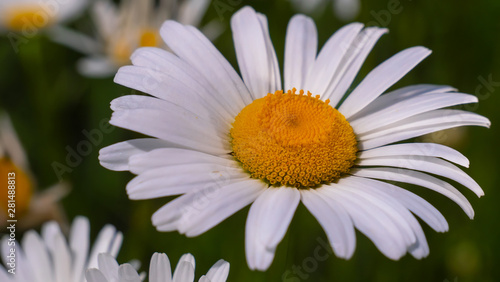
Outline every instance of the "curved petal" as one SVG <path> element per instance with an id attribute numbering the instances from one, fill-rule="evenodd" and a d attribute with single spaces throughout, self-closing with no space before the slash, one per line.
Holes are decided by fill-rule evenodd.
<path id="1" fill-rule="evenodd" d="M 218 261 L 211 267 L 206 276 L 209 280 L 211 282 L 225 282 L 227 279 L 229 273 L 230 265 L 230 264 L 222 259 Z"/>
<path id="2" fill-rule="evenodd" d="M 363 198 L 356 197 L 347 189 L 341 189 L 342 185 L 338 184 L 327 185 L 329 186 L 324 185 L 323 194 L 332 199 L 336 200 L 339 205 L 349 214 L 354 225 L 359 231 L 369 238 L 382 253 L 389 258 L 396 260 L 400 258 L 406 253 L 407 247 L 401 234 L 398 228 L 386 213 L 382 211 L 371 203 Z"/>
<path id="3" fill-rule="evenodd" d="M 485 194 L 484 193 L 478 184 L 470 176 L 454 165 L 443 160 L 432 157 L 419 156 L 414 158 L 400 156 L 398 157 L 380 157 L 360 160 L 357 166 L 388 166 L 406 168 L 431 173 L 451 179 L 463 185 L 471 190 L 479 197 Z"/>
<path id="4" fill-rule="evenodd" d="M 336 73 L 322 99 L 330 99 L 330 105 L 336 107 L 341 99 L 343 98 L 352 84 L 362 65 L 370 52 L 381 36 L 388 32 L 388 30 L 384 28 L 372 27 L 368 27 L 361 31 L 349 47 L 339 66 Z"/>
<path id="5" fill-rule="evenodd" d="M 101 149 L 99 152 L 99 161 L 102 166 L 108 169 L 118 171 L 125 171 L 129 170 L 129 158 L 135 155 L 140 154 L 154 150 L 159 148 L 163 148 L 175 146 L 171 143 L 160 139 L 152 138 L 139 138 L 117 143 Z"/>
<path id="6" fill-rule="evenodd" d="M 476 96 L 459 93 L 438 93 L 434 94 L 418 95 L 387 106 L 382 110 L 362 117 L 349 122 L 357 134 L 362 134 L 387 125 L 392 124 L 404 119 L 426 112 L 446 107 L 462 104 L 473 103 L 479 102 Z"/>
<path id="7" fill-rule="evenodd" d="M 321 49 L 306 79 L 304 88 L 314 94 L 318 94 L 323 96 L 338 70 L 338 68 L 344 56 L 348 51 L 352 43 L 360 32 L 364 25 L 360 23 L 352 23 L 341 28 L 332 35 Z"/>
<path id="8" fill-rule="evenodd" d="M 162 197 L 187 193 L 198 190 L 200 188 L 215 185 L 220 182 L 234 181 L 248 178 L 248 174 L 242 172 L 239 168 L 235 169 L 225 166 L 209 163 L 201 163 L 197 164 L 186 164 L 174 165 L 167 167 L 160 167 L 148 170 L 136 177 L 128 183 L 126 188 L 130 199 L 148 199 Z"/>
<path id="9" fill-rule="evenodd" d="M 381 64 L 371 71 L 346 99 L 339 108 L 339 111 L 348 119 L 369 104 L 416 66 L 421 61 L 430 55 L 431 51 L 426 48 L 418 46 L 416 47 L 409 48 L 398 53 Z"/>
<path id="10" fill-rule="evenodd" d="M 447 197 L 457 203 L 471 219 L 474 217 L 474 211 L 471 205 L 465 196 L 458 191 L 455 187 L 444 181 L 425 173 L 412 170 L 400 169 L 385 167 L 378 168 L 364 168 L 352 170 L 350 173 L 356 176 L 371 178 L 401 182 L 412 184 L 427 188 L 435 191 Z"/>
<path id="11" fill-rule="evenodd" d="M 220 94 L 225 97 L 228 102 L 226 105 L 232 116 L 236 116 L 241 109 L 240 103 L 232 103 L 231 101 L 243 100 L 244 104 L 249 104 L 253 100 L 246 86 L 231 65 L 204 35 L 193 27 L 185 26 L 173 21 L 166 21 L 160 29 L 160 34 L 165 42 L 174 53 L 205 77 L 208 82 L 212 85 L 214 89 L 218 89 Z"/>
<path id="12" fill-rule="evenodd" d="M 178 106 L 196 113 L 198 115 L 211 119 L 217 120 L 228 125 L 231 123 L 235 115 L 231 114 L 224 105 L 228 99 L 220 95 L 210 88 L 203 85 L 203 76 L 197 75 L 195 70 L 189 71 L 188 74 L 178 65 L 187 65 L 184 63 L 177 63 L 170 67 L 168 72 L 160 69 L 162 61 L 159 61 L 155 68 L 151 68 L 139 66 L 125 66 L 119 69 L 114 79 L 115 83 L 144 92 Z"/>
<path id="13" fill-rule="evenodd" d="M 364 159 L 377 157 L 398 156 L 421 156 L 438 157 L 457 164 L 467 167 L 469 166 L 469 160 L 461 153 L 449 147 L 440 144 L 432 143 L 405 143 L 401 144 L 389 145 L 368 150 L 362 151 L 358 156 L 359 159 Z"/>
<path id="14" fill-rule="evenodd" d="M 152 257 L 150 262 L 149 275 L 149 282 L 172 282 L 172 274 L 171 269 L 170 262 L 167 255 L 163 253 L 155 253 Z"/>
<path id="15" fill-rule="evenodd" d="M 153 225 L 160 231 L 168 231 L 179 230 L 183 226 L 188 227 L 191 222 L 207 215 L 205 211 L 210 211 L 213 218 L 206 222 L 207 223 L 199 228 L 210 228 L 216 225 L 232 214 L 250 203 L 250 199 L 257 197 L 254 193 L 259 194 L 259 189 L 263 189 L 263 183 L 258 180 L 248 179 L 238 179 L 234 180 L 220 179 L 221 180 L 202 183 L 197 189 L 193 189 L 187 193 L 171 201 L 162 207 L 153 214 L 152 219 Z M 229 194 L 234 199 L 240 201 L 223 208 L 222 212 L 218 213 L 214 208 L 224 204 L 224 195 Z M 191 226 L 193 231 L 196 231 L 197 226 Z M 186 232 L 191 230 L 185 230 Z"/>
<path id="16" fill-rule="evenodd" d="M 129 110 L 114 112 L 110 121 L 110 124 L 165 140 L 173 143 L 180 147 L 189 148 L 211 154 L 225 154 L 231 152 L 229 143 L 212 134 L 217 131 L 212 124 L 198 119 L 197 116 L 180 110 L 176 113 L 168 112 L 161 110 L 152 110 L 138 109 L 136 110 Z"/>
<path id="17" fill-rule="evenodd" d="M 316 189 L 301 190 L 301 200 L 309 211 L 313 214 L 325 231 L 331 245 L 337 256 L 347 259 L 351 258 L 354 252 L 356 243 L 356 238 L 353 223 L 346 211 L 342 209 L 334 199 L 330 199 L 322 195 L 323 188 Z"/>
<path id="18" fill-rule="evenodd" d="M 284 236 L 292 219 L 294 213 L 300 201 L 300 192 L 294 188 L 280 187 L 278 188 L 270 187 L 263 192 L 252 205 L 249 212 L 246 225 L 245 245 L 247 260 L 250 269 L 266 270 L 270 265 L 274 257 L 274 253 L 277 246 Z"/>
<path id="19" fill-rule="evenodd" d="M 269 93 L 273 93 L 277 90 L 281 89 L 281 80 L 276 55 L 270 39 L 267 27 L 267 19 L 263 16 L 255 12 L 252 8 L 247 6 L 241 9 L 232 16 L 231 21 L 231 26 L 233 33 L 233 37 L 238 63 L 243 79 L 254 99 L 262 98 Z"/>
<path id="20" fill-rule="evenodd" d="M 318 40 L 316 27 L 312 19 L 303 15 L 295 15 L 289 22 L 286 33 L 284 70 L 284 91 L 290 90 L 293 88 L 300 89 L 298 90 L 304 89 L 306 77 L 311 68 L 314 63 L 316 56 Z"/>

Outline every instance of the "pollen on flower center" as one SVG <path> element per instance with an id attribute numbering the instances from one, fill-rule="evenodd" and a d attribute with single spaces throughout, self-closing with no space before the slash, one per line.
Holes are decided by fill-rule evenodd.
<path id="1" fill-rule="evenodd" d="M 6 22 L 6 26 L 12 30 L 18 31 L 38 29 L 38 28 L 42 28 L 50 24 L 51 19 L 48 13 L 43 10 L 40 6 L 25 6 L 21 7 L 18 7 L 8 10 L 5 17 Z"/>
<path id="2" fill-rule="evenodd" d="M 356 138 L 352 128 L 343 115 L 328 104 L 329 100 L 322 102 L 317 94 L 314 98 L 310 92 L 305 96 L 302 89 L 298 95 L 294 89 L 285 94 L 281 90 L 253 102 L 244 108 L 236 117 L 231 131 L 233 155 L 252 176 L 278 185 L 289 185 L 301 188 L 313 187 L 319 184 L 333 182 L 352 167 L 356 158 L 357 146 Z"/>

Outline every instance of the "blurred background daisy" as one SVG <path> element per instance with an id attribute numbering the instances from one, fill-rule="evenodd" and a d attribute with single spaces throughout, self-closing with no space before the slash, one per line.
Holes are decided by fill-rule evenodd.
<path id="1" fill-rule="evenodd" d="M 492 120 L 492 129 L 471 127 L 419 137 L 418 142 L 432 142 L 446 144 L 466 155 L 472 165 L 465 171 L 479 183 L 486 194 L 480 200 L 464 187 L 457 185 L 474 208 L 475 220 L 469 220 L 459 207 L 442 195 L 410 185 L 404 185 L 405 189 L 415 192 L 442 212 L 452 232 L 438 233 L 421 223 L 430 248 L 430 255 L 421 261 L 407 256 L 396 262 L 382 255 L 370 240 L 358 233 L 356 251 L 350 260 L 339 259 L 333 253 L 323 229 L 303 205 L 299 205 L 287 233 L 276 250 L 275 260 L 266 272 L 250 271 L 244 253 L 244 231 L 248 208 L 244 209 L 201 236 L 188 238 L 175 232 L 160 233 L 151 224 L 150 216 L 171 198 L 143 201 L 130 201 L 123 188 L 133 178 L 132 174 L 109 171 L 98 164 L 98 149 L 125 140 L 144 136 L 108 126 L 110 115 L 109 102 L 119 96 L 142 93 L 112 83 L 112 73 L 100 79 L 90 79 L 82 75 L 75 66 L 88 59 L 109 58 L 106 47 L 111 37 L 102 38 L 94 17 L 95 1 L 75 10 L 69 17 L 53 18 L 52 23 L 63 23 L 69 38 L 77 32 L 98 43 L 95 52 L 87 52 L 55 42 L 50 28 L 61 24 L 42 26 L 34 37 L 7 27 L 5 3 L 16 2 L 52 3 L 52 1 L 2 1 L 0 6 L 2 33 L 0 40 L 0 107 L 8 113 L 29 163 L 29 167 L 39 193 L 61 180 L 71 184 L 72 191 L 60 201 L 70 222 L 78 215 L 88 216 L 91 227 L 90 240 L 94 241 L 101 227 L 110 222 L 134 244 L 124 244 L 117 258 L 121 264 L 137 258 L 144 266 L 148 265 L 154 252 L 167 253 L 170 260 L 177 262 L 187 251 L 197 258 L 195 275 L 201 278 L 221 257 L 232 265 L 227 281 L 498 281 L 500 277 L 496 262 L 500 260 L 500 227 L 496 218 L 500 213 L 498 184 L 499 151 L 495 141 L 500 135 L 497 129 L 500 80 L 500 26 L 498 19 L 500 4 L 496 1 L 467 2 L 457 6 L 456 1 L 400 1 L 384 0 L 360 1 L 359 11 L 348 19 L 338 18 L 335 1 L 326 1 L 321 5 L 306 10 L 288 0 L 266 1 L 213 0 L 208 2 L 197 26 L 204 27 L 215 21 L 224 31 L 212 41 L 234 68 L 238 68 L 229 22 L 232 15 L 243 6 L 250 5 L 260 12 L 266 14 L 279 65 L 283 70 L 285 33 L 289 18 L 300 11 L 312 17 L 318 29 L 318 46 L 323 46 L 330 35 L 352 19 L 370 26 L 387 27 L 391 33 L 381 38 L 366 60 L 352 86 L 351 90 L 376 66 L 400 50 L 419 45 L 432 49 L 433 54 L 389 90 L 423 82 L 454 86 L 461 92 L 477 96 L 479 103 L 456 107 L 461 110 L 472 111 Z M 111 5 L 120 10 L 128 1 L 113 1 Z M 19 229 L 16 234 L 21 242 L 24 235 Z M 11 31 L 20 37 L 9 37 Z"/>

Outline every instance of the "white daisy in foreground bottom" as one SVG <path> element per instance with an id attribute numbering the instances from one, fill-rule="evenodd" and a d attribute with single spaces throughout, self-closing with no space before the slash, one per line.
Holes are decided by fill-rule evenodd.
<path id="1" fill-rule="evenodd" d="M 272 263 L 276 247 L 283 238 L 301 200 L 323 227 L 337 256 L 350 259 L 355 249 L 355 227 L 371 239 L 383 254 L 397 260 L 408 252 L 421 259 L 430 252 L 416 215 L 440 233 L 448 230 L 447 222 L 438 210 L 417 195 L 382 180 L 410 183 L 434 190 L 452 199 L 472 218 L 474 213 L 470 203 L 456 188 L 432 174 L 460 183 L 480 196 L 484 193 L 475 181 L 452 163 L 468 166 L 468 159 L 452 148 L 430 143 L 393 143 L 436 131 L 465 125 L 490 126 L 489 120 L 476 114 L 460 110 L 443 108 L 477 101 L 477 97 L 460 93 L 450 86 L 417 85 L 383 93 L 431 53 L 423 46 L 406 49 L 376 67 L 348 94 L 349 89 L 364 60 L 378 39 L 387 30 L 355 23 L 347 25 L 332 35 L 317 55 L 317 30 L 311 19 L 301 15 L 293 17 L 289 23 L 286 38 L 283 89 L 277 60 L 268 30 L 266 17 L 245 6 L 233 16 L 231 22 L 235 47 L 242 79 L 212 44 L 195 28 L 168 21 L 161 27 L 160 34 L 173 53 L 154 48 L 141 48 L 131 56 L 132 65 L 121 68 L 115 78 L 117 83 L 148 93 L 155 97 L 129 95 L 115 99 L 110 105 L 114 111 L 110 124 L 155 137 L 125 141 L 100 150 L 100 163 L 107 168 L 119 171 L 128 170 L 138 175 L 126 186 L 130 199 L 145 199 L 181 195 L 158 210 L 151 219 L 159 231 L 177 231 L 188 236 L 200 235 L 251 203 L 246 225 L 246 256 L 250 269 L 266 270 Z"/>
<path id="2" fill-rule="evenodd" d="M 67 242 L 59 226 L 54 222 L 45 223 L 42 228 L 40 236 L 34 229 L 25 233 L 21 243 L 10 239 L 8 234 L 1 240 L 1 253 L 4 266 L 0 265 L 0 282 L 80 282 L 85 281 L 85 271 L 91 267 L 97 267 L 98 254 L 107 253 L 113 257 L 117 255 L 122 243 L 122 234 L 116 231 L 115 227 L 107 225 L 101 230 L 89 254 L 90 242 L 89 243 L 90 227 L 87 217 L 76 217 L 73 222 Z M 11 261 L 14 254 L 15 259 Z"/>
<path id="3" fill-rule="evenodd" d="M 180 259 L 172 277 L 170 262 L 166 254 L 162 253 L 155 253 L 151 259 L 149 273 L 148 277 L 150 282 L 190 282 L 194 281 L 195 259 L 191 254 L 184 254 Z M 98 260 L 98 268 L 93 268 L 88 270 L 86 276 L 88 282 L 139 282 L 145 279 L 137 273 L 133 266 L 129 264 L 118 265 L 114 257 L 108 254 L 100 254 Z M 215 264 L 211 268 L 208 273 L 200 278 L 199 282 L 226 282 L 229 271 L 229 263 L 221 259 Z"/>

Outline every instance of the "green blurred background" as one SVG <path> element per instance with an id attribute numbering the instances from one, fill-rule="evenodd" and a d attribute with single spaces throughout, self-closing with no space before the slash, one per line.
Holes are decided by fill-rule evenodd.
<path id="1" fill-rule="evenodd" d="M 463 152 L 471 161 L 471 167 L 465 170 L 483 187 L 486 195 L 480 199 L 463 187 L 459 187 L 475 208 L 476 217 L 472 222 L 459 207 L 445 197 L 421 188 L 409 187 L 439 209 L 449 222 L 450 231 L 443 234 L 435 232 L 422 223 L 432 253 L 426 258 L 419 261 L 408 255 L 396 262 L 384 257 L 367 238 L 358 232 L 356 250 L 353 258 L 347 261 L 331 255 L 324 261 L 310 262 L 315 250 L 326 237 L 316 220 L 303 205 L 299 207 L 285 238 L 279 246 L 272 266 L 265 272 L 250 271 L 246 264 L 244 250 L 244 228 L 248 208 L 242 210 L 205 234 L 195 238 L 188 238 L 175 232 L 158 233 L 151 224 L 150 216 L 171 198 L 142 201 L 129 201 L 125 192 L 125 185 L 133 177 L 131 173 L 109 171 L 100 166 L 97 159 L 99 148 L 138 136 L 120 128 L 104 134 L 104 138 L 81 163 L 62 177 L 73 186 L 71 193 L 61 201 L 69 219 L 79 215 L 87 216 L 91 222 L 93 239 L 104 224 L 111 223 L 124 233 L 125 237 L 118 261 L 123 263 L 135 258 L 141 260 L 146 270 L 153 252 L 166 252 L 174 265 L 183 253 L 191 252 L 197 260 L 197 278 L 221 257 L 231 263 L 229 281 L 281 281 L 284 272 L 300 266 L 308 278 L 294 281 L 500 281 L 500 268 L 495 266 L 500 260 L 500 228 L 497 223 L 500 212 L 498 184 L 499 159 L 497 121 L 500 115 L 497 89 L 500 85 L 500 0 L 473 1 L 399 1 L 400 12 L 389 14 L 387 5 L 398 1 L 374 0 L 362 2 L 362 9 L 356 21 L 389 27 L 390 33 L 381 39 L 367 59 L 356 82 L 375 66 L 402 49 L 417 45 L 423 45 L 433 50 L 433 54 L 399 82 L 395 87 L 419 83 L 445 84 L 454 86 L 462 92 L 476 94 L 480 100 L 479 105 L 462 107 L 490 118 L 493 124 L 491 129 L 475 128 L 448 132 L 419 140 L 441 141 Z M 27 153 L 40 190 L 56 183 L 58 178 L 52 167 L 53 162 L 65 163 L 67 147 L 75 149 L 81 140 L 87 139 L 81 131 L 99 129 L 99 123 L 111 116 L 109 101 L 134 91 L 115 84 L 110 79 L 90 79 L 80 76 L 75 69 L 75 63 L 82 55 L 52 42 L 43 36 L 33 38 L 16 53 L 5 36 L 0 38 L 0 107 L 8 111 Z M 227 29 L 214 43 L 232 64 L 237 67 L 229 24 L 230 16 L 241 7 L 249 5 L 268 16 L 271 35 L 281 66 L 283 62 L 285 32 L 288 21 L 295 12 L 288 1 L 256 1 L 216 0 L 208 9 L 204 22 L 217 18 Z M 345 24 L 334 17 L 330 3 L 328 8 L 311 15 L 317 24 L 320 47 L 333 32 Z M 73 26 L 89 26 L 90 22 L 87 14 L 77 21 Z M 494 81 L 487 86 L 484 81 Z"/>

